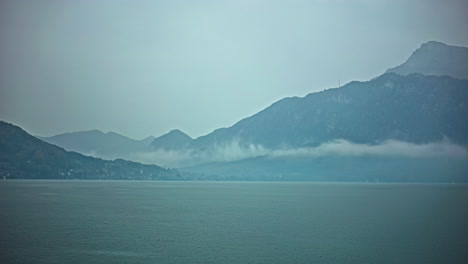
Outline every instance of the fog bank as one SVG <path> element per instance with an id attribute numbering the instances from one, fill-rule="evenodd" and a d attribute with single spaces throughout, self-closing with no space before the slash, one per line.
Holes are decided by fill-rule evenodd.
<path id="1" fill-rule="evenodd" d="M 417 144 L 394 140 L 390 140 L 374 145 L 354 143 L 343 139 L 339 139 L 324 143 L 316 147 L 308 147 L 289 149 L 268 149 L 260 145 L 251 144 L 247 145 L 241 144 L 238 140 L 225 144 L 218 144 L 207 150 L 202 151 L 198 150 L 190 149 L 180 151 L 158 150 L 154 152 L 136 153 L 129 154 L 128 158 L 134 160 L 144 163 L 155 164 L 165 167 L 185 167 L 203 163 L 216 162 L 225 162 L 264 156 L 267 157 L 306 157 L 315 158 L 329 156 L 381 156 L 396 157 L 419 158 L 435 158 L 439 157 L 458 158 L 464 158 L 468 157 L 468 150 L 464 147 L 453 143 L 448 140 L 423 144 Z"/>

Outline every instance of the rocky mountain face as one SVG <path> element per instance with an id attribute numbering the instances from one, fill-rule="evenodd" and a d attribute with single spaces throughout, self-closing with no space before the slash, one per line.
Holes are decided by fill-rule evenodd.
<path id="1" fill-rule="evenodd" d="M 434 41 L 425 43 L 411 55 L 407 61 L 401 65 L 386 71 L 403 75 L 407 75 L 417 73 L 428 75 L 442 76 L 445 75 L 463 79 L 468 79 L 468 47 L 460 47 L 447 45 L 443 43 Z"/>

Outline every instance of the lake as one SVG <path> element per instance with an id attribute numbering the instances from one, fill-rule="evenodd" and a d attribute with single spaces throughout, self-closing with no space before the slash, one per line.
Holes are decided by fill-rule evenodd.
<path id="1" fill-rule="evenodd" d="M 0 181 L 0 263 L 297 263 L 468 263 L 468 185 L 456 184 L 388 184 L 366 183 L 284 183 L 262 182 L 142 182 L 110 181 L 10 181 Z"/>

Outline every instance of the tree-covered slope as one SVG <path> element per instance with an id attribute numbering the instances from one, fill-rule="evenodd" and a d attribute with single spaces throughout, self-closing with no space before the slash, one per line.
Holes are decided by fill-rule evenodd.
<path id="1" fill-rule="evenodd" d="M 393 73 L 388 73 L 370 81 L 364 82 L 352 82 L 342 87 L 309 94 L 302 98 L 295 97 L 282 99 L 260 112 L 235 124 L 231 127 L 219 129 L 205 136 L 196 139 L 189 144 L 190 148 L 201 150 L 212 148 L 235 141 L 245 145 L 256 144 L 272 149 L 314 146 L 336 139 L 344 139 L 358 143 L 375 144 L 390 139 L 419 143 L 439 141 L 446 137 L 457 143 L 468 144 L 468 81 L 445 76 L 440 77 L 415 74 L 404 76 Z"/>
<path id="2" fill-rule="evenodd" d="M 6 122 L 0 121 L 0 178 L 15 179 L 109 179 L 120 180 L 120 179 L 135 180 L 181 179 L 178 172 L 174 170 L 170 170 L 159 167 L 155 165 L 146 165 L 139 163 L 122 160 L 120 159 L 111 161 L 85 156 L 75 152 L 68 152 L 63 149 L 45 142 L 29 134 L 20 128 Z"/>

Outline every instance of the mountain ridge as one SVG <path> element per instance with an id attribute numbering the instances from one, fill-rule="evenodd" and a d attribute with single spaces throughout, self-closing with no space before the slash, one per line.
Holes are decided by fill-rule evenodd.
<path id="1" fill-rule="evenodd" d="M 174 129 L 169 132 L 161 136 L 156 138 L 152 141 L 150 145 L 150 149 L 153 151 L 162 150 L 180 150 L 184 148 L 193 140 L 190 136 L 178 129 Z"/>
<path id="2" fill-rule="evenodd" d="M 128 154 L 131 153 L 147 151 L 149 144 L 148 142 L 154 140 L 154 138 L 150 136 L 142 140 L 136 140 L 111 131 L 105 133 L 99 130 L 91 130 L 87 131 L 70 132 L 48 137 L 38 137 L 47 142 L 61 147 L 69 151 L 75 151 L 86 155 L 90 155 L 106 159 L 127 158 Z"/>
<path id="3" fill-rule="evenodd" d="M 29 134 L 18 126 L 2 121 L 0 121 L 0 177 L 8 179 L 101 179 L 124 180 L 156 180 L 169 179 L 176 180 L 181 178 L 177 171 L 173 170 L 165 169 L 155 165 L 148 165 L 121 159 L 112 160 L 104 160 L 83 155 L 76 152 L 70 152 L 59 147 L 46 142 Z"/>
<path id="4" fill-rule="evenodd" d="M 411 142 L 422 143 L 442 139 L 443 135 L 463 144 L 468 143 L 467 127 L 462 125 L 464 113 L 468 115 L 467 108 L 464 103 L 468 100 L 468 81 L 445 76 L 426 76 L 419 74 L 414 74 L 407 76 L 401 76 L 394 73 L 387 73 L 370 81 L 364 82 L 351 82 L 339 88 L 334 88 L 309 94 L 304 97 L 290 97 L 279 100 L 263 110 L 247 118 L 241 120 L 231 127 L 218 129 L 207 135 L 198 138 L 192 141 L 189 146 L 195 149 L 205 149 L 234 140 L 238 140 L 247 144 L 257 144 L 270 148 L 278 148 L 282 145 L 291 147 L 312 146 L 331 140 L 340 138 L 359 143 L 377 143 L 387 139 L 407 140 Z M 430 104 L 442 104 L 446 111 L 452 111 L 457 120 L 451 120 L 449 113 L 432 112 Z M 421 127 L 438 130 L 430 125 L 435 121 L 443 127 L 439 130 L 425 135 Z M 407 114 L 413 114 L 416 121 L 414 125 L 400 119 Z M 354 132 L 367 127 L 367 131 L 360 134 Z M 381 115 L 388 115 L 389 120 L 380 120 Z M 452 126 L 458 127 L 460 132 L 446 128 Z M 392 114 L 389 108 L 396 112 L 400 113 L 400 117 Z M 374 113 L 365 109 L 373 109 L 381 112 Z M 400 106 L 405 106 L 407 112 L 401 111 Z M 452 109 L 451 103 L 455 104 L 459 109 Z M 378 122 L 373 128 L 368 125 Z M 373 135 L 380 130 L 382 135 Z M 388 129 L 382 132 L 382 126 Z M 444 124 L 443 118 L 448 118 Z"/>
<path id="5" fill-rule="evenodd" d="M 448 45 L 444 43 L 436 41 L 429 41 L 422 44 L 418 49 L 414 51 L 408 59 L 402 64 L 393 68 L 388 69 L 386 73 L 392 72 L 404 75 L 408 75 L 414 73 L 420 73 L 426 75 L 430 75 L 441 76 L 446 75 L 461 79 L 468 79 L 468 48 L 466 47 Z"/>
<path id="6" fill-rule="evenodd" d="M 397 140 L 417 144 L 422 144 L 449 139 L 458 144 L 468 145 L 468 124 L 467 120 L 468 84 L 467 80 L 447 75 L 433 75 L 425 73 L 424 63 L 415 63 L 411 69 L 417 72 L 405 74 L 393 69 L 402 69 L 413 61 L 431 61 L 447 54 L 450 62 L 460 50 L 464 55 L 468 48 L 451 46 L 439 42 L 431 41 L 421 45 L 402 65 L 390 69 L 385 73 L 368 81 L 352 81 L 338 88 L 332 88 L 308 94 L 303 97 L 287 97 L 273 103 L 268 107 L 246 118 L 240 120 L 230 127 L 219 128 L 208 134 L 194 139 L 179 130 L 173 130 L 157 138 L 145 141 L 147 147 L 134 150 L 136 152 L 146 152 L 141 155 L 128 156 L 128 150 L 122 151 L 122 156 L 157 163 L 161 158 L 176 159 L 180 155 L 185 161 L 194 160 L 189 164 L 236 158 L 242 158 L 242 152 L 250 151 L 254 155 L 260 155 L 266 150 L 315 147 L 326 142 L 341 139 L 360 144 L 376 145 L 387 140 Z"/>

